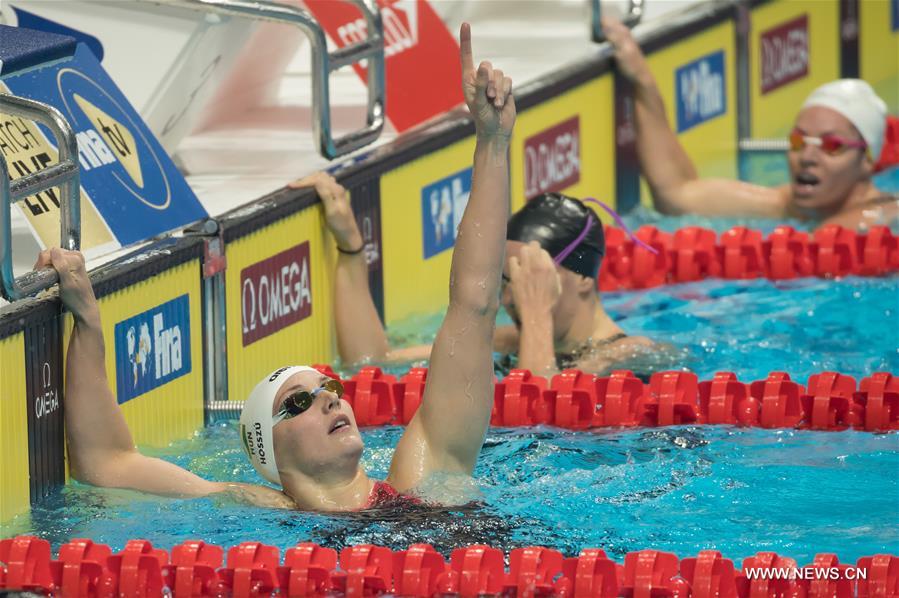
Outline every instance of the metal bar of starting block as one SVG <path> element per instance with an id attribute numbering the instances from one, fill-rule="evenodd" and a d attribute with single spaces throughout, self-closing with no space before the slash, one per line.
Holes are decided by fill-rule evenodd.
<path id="1" fill-rule="evenodd" d="M 349 0 L 361 10 L 367 29 L 366 39 L 328 54 L 325 33 L 320 25 L 309 12 L 300 8 L 274 2 L 245 0 L 140 0 L 164 6 L 176 6 L 207 13 L 287 24 L 298 27 L 310 41 L 312 58 L 313 92 L 313 131 L 318 142 L 320 155 L 330 159 L 342 156 L 371 143 L 379 137 L 385 123 L 385 65 L 383 29 L 380 12 L 376 0 Z M 333 137 L 330 100 L 330 73 L 335 70 L 367 59 L 367 86 L 368 94 L 366 126 L 337 138 Z"/>
<path id="2" fill-rule="evenodd" d="M 48 288 L 59 281 L 55 269 L 47 268 L 15 278 L 13 270 L 12 251 L 11 211 L 13 203 L 53 187 L 60 187 L 60 247 L 71 250 L 80 250 L 81 237 L 80 187 L 77 142 L 71 127 L 60 112 L 47 104 L 16 96 L 0 93 L 0 112 L 16 116 L 45 125 L 55 137 L 58 149 L 58 164 L 22 177 L 11 183 L 6 161 L 0 158 L 0 234 L 0 276 L 3 296 L 11 302 Z"/>
<path id="3" fill-rule="evenodd" d="M 597 43 L 605 42 L 606 40 L 601 24 L 601 0 L 591 0 L 592 26 L 592 40 Z M 645 0 L 629 0 L 629 5 L 627 14 L 622 19 L 622 23 L 630 28 L 634 27 L 641 21 L 645 8 Z"/>

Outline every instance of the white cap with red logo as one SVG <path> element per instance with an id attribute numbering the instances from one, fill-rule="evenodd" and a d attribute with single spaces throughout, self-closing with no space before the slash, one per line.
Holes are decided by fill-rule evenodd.
<path id="1" fill-rule="evenodd" d="M 866 81 L 859 79 L 839 79 L 820 86 L 809 95 L 802 107 L 820 106 L 832 109 L 847 118 L 856 128 L 870 149 L 870 154 L 874 162 L 878 161 L 884 141 L 887 113 L 886 104 Z"/>

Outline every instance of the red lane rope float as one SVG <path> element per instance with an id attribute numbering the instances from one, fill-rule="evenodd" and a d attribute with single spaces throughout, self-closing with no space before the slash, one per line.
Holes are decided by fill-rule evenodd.
<path id="1" fill-rule="evenodd" d="M 235 597 L 344 595 L 361 597 L 391 594 L 410 597 L 495 595 L 525 597 L 558 596 L 562 597 L 783 598 L 899 597 L 899 557 L 884 554 L 860 558 L 854 565 L 839 562 L 836 554 L 817 554 L 811 564 L 798 568 L 795 560 L 765 551 L 745 559 L 740 568 L 713 549 L 700 552 L 698 556 L 681 559 L 671 553 L 647 550 L 626 553 L 623 565 L 609 559 L 602 549 L 585 549 L 576 557 L 566 558 L 557 550 L 536 546 L 516 548 L 507 555 L 495 547 L 476 545 L 454 549 L 448 562 L 428 544 L 416 544 L 401 552 L 374 545 L 349 546 L 340 552 L 305 541 L 287 550 L 282 564 L 279 548 L 252 541 L 228 548 L 226 563 L 222 563 L 223 548 L 192 539 L 172 548 L 171 555 L 143 540 L 130 540 L 123 551 L 113 555 L 109 547 L 79 538 L 61 546 L 54 561 L 48 541 L 26 535 L 0 541 L 0 589 L 31 591 L 73 598 L 150 598 L 170 594 L 176 598 Z"/>
<path id="2" fill-rule="evenodd" d="M 651 427 L 675 425 L 733 425 L 767 428 L 791 428 L 834 431 L 853 429 L 873 432 L 899 430 L 899 376 L 881 372 L 865 378 L 858 385 L 853 377 L 835 372 L 811 375 L 804 386 L 783 372 L 772 372 L 763 380 L 743 383 L 731 372 L 718 372 L 710 381 L 699 381 L 695 373 L 675 371 L 654 373 L 646 385 L 628 370 L 618 370 L 603 378 L 577 370 L 566 370 L 549 380 L 518 368 L 495 385 L 491 425 L 505 427 L 547 425 L 576 430 L 598 427 Z M 344 396 L 353 408 L 358 426 L 375 426 L 408 423 L 421 403 L 427 379 L 427 368 L 414 368 L 398 379 L 370 365 L 343 382 L 346 391 Z M 329 376 L 338 377 L 330 366 L 316 365 L 317 369 Z"/>
<path id="3" fill-rule="evenodd" d="M 764 240 L 761 232 L 743 227 L 735 227 L 717 236 L 714 231 L 698 227 L 686 227 L 669 234 L 650 226 L 643 226 L 635 232 L 636 237 L 656 250 L 657 255 L 636 244 L 619 229 L 606 226 L 606 254 L 600 269 L 598 288 L 605 291 L 652 288 L 666 284 L 690 282 L 711 278 L 721 278 L 734 280 L 764 278 L 782 280 L 808 276 L 841 277 L 853 274 L 861 276 L 882 276 L 899 270 L 899 239 L 886 226 L 875 226 L 863 234 L 835 225 L 825 225 L 811 234 L 785 226 L 779 226 Z"/>

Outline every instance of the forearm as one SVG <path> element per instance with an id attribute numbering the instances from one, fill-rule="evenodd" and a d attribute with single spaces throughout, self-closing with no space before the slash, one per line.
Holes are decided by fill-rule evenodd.
<path id="1" fill-rule="evenodd" d="M 519 349 L 518 367 L 529 370 L 535 375 L 548 377 L 558 373 L 558 369 L 554 351 L 552 314 L 547 310 L 532 310 L 530 314 L 523 310 Z"/>
<path id="2" fill-rule="evenodd" d="M 635 84 L 638 155 L 642 172 L 651 189 L 654 205 L 661 213 L 672 214 L 690 213 L 714 216 L 784 217 L 789 195 L 786 188 L 768 188 L 736 180 L 722 179 L 700 179 L 691 160 L 687 155 L 667 121 L 664 104 L 653 79 L 648 72 Z"/>
<path id="3" fill-rule="evenodd" d="M 683 211 L 678 192 L 684 184 L 697 178 L 696 168 L 682 146 L 668 121 L 663 101 L 652 75 L 647 72 L 634 84 L 638 158 L 642 173 L 650 186 L 656 208 L 665 213 L 675 213 Z"/>
<path id="4" fill-rule="evenodd" d="M 450 308 L 464 307 L 477 311 L 489 312 L 492 318 L 498 308 L 499 283 L 504 255 L 506 223 L 509 209 L 508 138 L 501 136 L 479 138 L 475 149 L 471 191 L 468 204 L 459 228 L 454 250 L 450 278 Z"/>
<path id="5" fill-rule="evenodd" d="M 384 361 L 389 348 L 386 335 L 373 301 L 369 287 L 367 263 L 363 252 L 355 255 L 339 254 L 335 274 L 334 300 L 335 304 L 335 320 L 339 353 L 344 364 L 352 364 L 367 360 Z"/>
<path id="6" fill-rule="evenodd" d="M 126 488 L 168 496 L 202 496 L 218 490 L 217 486 L 174 464 L 140 454 L 136 449 L 122 412 L 108 384 L 105 368 L 105 346 L 98 308 L 94 307 L 85 314 L 76 317 L 66 360 L 65 418 L 69 457 L 73 477 L 83 482 L 104 487 Z"/>
<path id="7" fill-rule="evenodd" d="M 127 452 L 121 453 L 101 464 L 99 459 L 94 459 L 85 465 L 77 479 L 101 487 L 122 488 L 135 490 L 161 496 L 174 497 L 199 497 L 226 490 L 228 484 L 208 481 L 173 463 L 157 458 L 146 456 L 135 450 Z"/>
<path id="8" fill-rule="evenodd" d="M 406 364 L 414 362 L 427 361 L 432 351 L 432 345 L 417 345 L 408 347 L 390 349 L 385 358 L 385 363 L 401 363 Z"/>
<path id="9" fill-rule="evenodd" d="M 79 480 L 86 474 L 109 460 L 111 456 L 135 450 L 133 441 L 121 411 L 109 387 L 105 369 L 105 348 L 99 310 L 95 307 L 84 314 L 76 316 L 66 360 L 65 411 L 66 432 L 73 473 Z"/>

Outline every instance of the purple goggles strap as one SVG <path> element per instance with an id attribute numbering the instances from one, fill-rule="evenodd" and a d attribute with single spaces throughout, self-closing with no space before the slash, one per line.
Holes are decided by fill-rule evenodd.
<path id="1" fill-rule="evenodd" d="M 642 247 L 653 254 L 658 255 L 658 250 L 652 247 L 635 236 L 624 223 L 620 215 L 610 207 L 604 203 L 591 197 L 587 197 L 581 201 L 592 203 L 597 205 L 610 214 L 613 219 L 619 228 L 623 229 L 630 239 L 636 244 Z M 558 265 L 573 252 L 576 247 L 582 242 L 587 235 L 593 223 L 593 216 L 591 213 L 583 230 L 568 246 L 555 256 L 553 261 Z"/>

